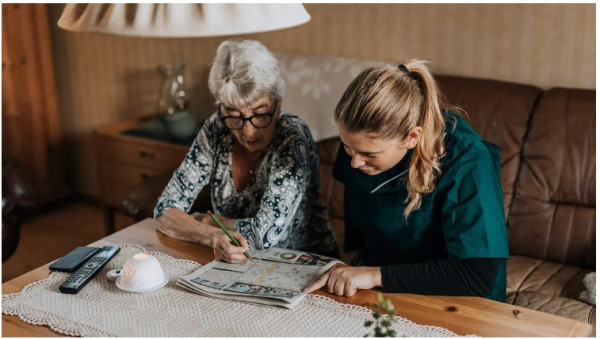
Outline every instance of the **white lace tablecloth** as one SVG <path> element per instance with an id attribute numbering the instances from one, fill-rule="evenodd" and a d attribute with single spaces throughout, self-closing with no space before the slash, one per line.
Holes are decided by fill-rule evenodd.
<path id="1" fill-rule="evenodd" d="M 165 287 L 153 292 L 139 294 L 122 291 L 106 279 L 106 271 L 116 268 L 121 268 L 127 259 L 137 253 L 146 252 L 141 246 L 122 244 L 120 253 L 82 290 L 76 295 L 61 294 L 57 289 L 68 277 L 67 273 L 54 272 L 47 278 L 28 285 L 19 293 L 2 295 L 2 313 L 10 315 L 16 315 L 25 322 L 37 325 L 47 325 L 55 331 L 63 334 L 79 336 L 164 336 L 257 337 L 261 336 L 326 337 L 360 337 L 368 332 L 363 325 L 364 321 L 371 318 L 371 310 L 360 306 L 342 304 L 323 296 L 309 295 L 293 310 L 279 309 L 205 297 L 186 291 L 175 284 L 176 278 L 189 274 L 199 268 L 200 264 L 188 260 L 176 259 L 163 253 L 149 252 L 157 258 L 171 279 Z M 456 336 L 453 332 L 440 327 L 418 325 L 399 316 L 394 326 L 399 335 L 414 337 L 427 336 L 431 337 Z"/>

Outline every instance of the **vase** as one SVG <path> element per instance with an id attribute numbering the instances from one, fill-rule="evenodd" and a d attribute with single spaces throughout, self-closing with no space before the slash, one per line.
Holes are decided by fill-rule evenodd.
<path id="1" fill-rule="evenodd" d="M 162 78 L 158 101 L 157 102 L 157 112 L 166 127 L 168 133 L 174 137 L 181 139 L 185 139 L 190 137 L 196 132 L 197 122 L 188 110 L 188 101 L 189 91 L 185 85 L 183 75 L 184 65 L 181 63 L 172 64 L 169 63 L 158 66 L 158 70 Z"/>
<path id="2" fill-rule="evenodd" d="M 174 113 L 178 111 L 186 111 L 188 104 L 188 91 L 184 83 L 184 79 L 183 75 L 184 65 L 181 63 L 176 63 L 174 64 L 168 63 L 157 66 L 157 68 L 162 79 L 161 85 L 157 102 L 157 113 L 163 117 Z"/>
<path id="3" fill-rule="evenodd" d="M 197 122 L 196 118 L 191 115 L 186 109 L 185 111 L 177 111 L 164 117 L 168 133 L 172 136 L 179 139 L 186 139 L 197 133 Z"/>

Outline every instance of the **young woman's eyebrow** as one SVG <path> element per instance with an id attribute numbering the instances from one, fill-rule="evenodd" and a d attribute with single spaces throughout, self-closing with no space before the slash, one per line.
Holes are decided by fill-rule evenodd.
<path id="1" fill-rule="evenodd" d="M 358 150 L 357 152 L 363 154 L 377 154 L 383 152 L 383 150 L 381 151 L 362 151 Z M 346 144 L 341 141 L 340 140 L 341 144 L 345 147 L 349 147 Z"/>

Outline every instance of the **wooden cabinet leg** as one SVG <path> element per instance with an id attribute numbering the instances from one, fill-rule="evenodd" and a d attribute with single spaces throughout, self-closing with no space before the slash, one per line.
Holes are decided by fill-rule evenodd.
<path id="1" fill-rule="evenodd" d="M 109 235 L 115 232 L 115 213 L 116 209 L 114 207 L 110 207 L 106 206 L 104 209 L 104 213 L 105 231 L 106 235 Z"/>

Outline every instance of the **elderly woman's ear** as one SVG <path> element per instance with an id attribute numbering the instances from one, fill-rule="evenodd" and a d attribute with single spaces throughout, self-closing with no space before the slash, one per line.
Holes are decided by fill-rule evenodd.
<path id="1" fill-rule="evenodd" d="M 276 113 L 275 118 L 279 117 L 279 116 L 281 113 L 283 105 L 282 106 L 283 99 L 277 99 L 277 108 L 276 106 L 275 111 Z"/>

